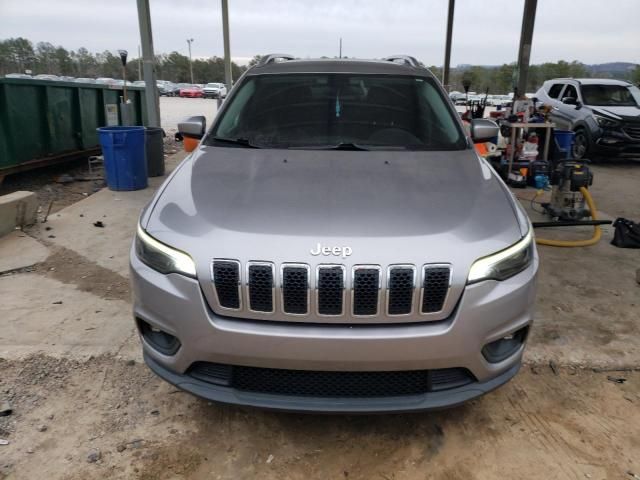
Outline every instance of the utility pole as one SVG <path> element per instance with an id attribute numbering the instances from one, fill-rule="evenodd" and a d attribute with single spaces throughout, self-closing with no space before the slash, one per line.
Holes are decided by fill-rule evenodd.
<path id="1" fill-rule="evenodd" d="M 340 37 L 339 42 L 339 57 L 341 60 L 342 56 L 342 37 Z"/>
<path id="2" fill-rule="evenodd" d="M 195 83 L 194 82 L 193 71 L 192 65 L 191 43 L 195 40 L 192 38 L 186 40 L 188 44 L 189 56 L 189 60 L 190 74 L 191 84 Z"/>
<path id="3" fill-rule="evenodd" d="M 447 27 L 445 51 L 445 56 L 443 68 L 443 75 L 442 80 L 443 86 L 448 92 L 450 89 L 450 60 L 451 56 L 452 34 L 454 15 L 455 4 L 455 0 L 449 0 L 448 14 L 447 21 Z"/>
<path id="4" fill-rule="evenodd" d="M 535 19 L 536 14 L 537 0 L 525 0 L 521 34 L 520 43 L 518 52 L 517 71 L 517 80 L 516 87 L 514 91 L 514 100 L 524 95 L 526 91 L 530 60 L 532 42 Z"/>
<path id="5" fill-rule="evenodd" d="M 232 77 L 231 62 L 230 52 L 229 29 L 228 4 L 228 0 L 221 0 L 222 10 L 223 33 L 224 55 L 225 78 L 225 82 L 227 89 L 231 89 L 233 81 Z"/>
<path id="6" fill-rule="evenodd" d="M 155 62 L 149 4 L 149 0 L 137 0 L 138 17 L 143 60 L 143 71 L 145 83 L 145 100 L 149 127 L 160 127 L 160 117 L 159 102 L 156 79 Z"/>

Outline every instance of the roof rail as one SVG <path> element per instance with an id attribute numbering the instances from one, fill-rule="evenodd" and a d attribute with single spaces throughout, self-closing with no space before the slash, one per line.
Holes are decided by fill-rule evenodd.
<path id="1" fill-rule="evenodd" d="M 421 62 L 418 61 L 415 57 L 407 55 L 393 55 L 382 59 L 385 61 L 396 62 L 401 61 L 408 65 L 416 68 L 422 66 Z"/>
<path id="2" fill-rule="evenodd" d="M 288 54 L 276 53 L 268 54 L 262 57 L 257 65 L 258 66 L 263 66 L 269 63 L 275 62 L 280 59 L 283 60 L 293 60 L 296 58 L 292 55 Z"/>

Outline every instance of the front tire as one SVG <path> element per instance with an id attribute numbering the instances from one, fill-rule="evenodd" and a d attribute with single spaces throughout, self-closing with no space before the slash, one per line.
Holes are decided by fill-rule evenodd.
<path id="1" fill-rule="evenodd" d="M 574 142 L 572 148 L 572 155 L 575 160 L 582 160 L 588 157 L 590 153 L 591 149 L 591 142 L 588 134 L 585 129 L 581 128 L 575 130 L 575 135 Z"/>

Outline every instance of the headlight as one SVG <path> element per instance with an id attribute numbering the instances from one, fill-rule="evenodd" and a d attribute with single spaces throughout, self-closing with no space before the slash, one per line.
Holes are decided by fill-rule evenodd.
<path id="1" fill-rule="evenodd" d="M 195 264 L 192 258 L 188 254 L 172 248 L 158 241 L 145 232 L 139 224 L 135 241 L 135 248 L 138 258 L 145 264 L 163 274 L 174 273 L 178 273 L 189 277 L 196 278 Z"/>
<path id="2" fill-rule="evenodd" d="M 614 128 L 619 126 L 619 122 L 616 121 L 606 117 L 594 114 L 594 116 L 599 126 L 603 128 Z"/>
<path id="3" fill-rule="evenodd" d="M 504 280 L 526 269 L 531 263 L 533 259 L 533 237 L 532 228 L 529 226 L 529 231 L 521 240 L 506 249 L 486 257 L 481 258 L 475 261 L 472 266 L 469 273 L 467 283 L 469 284 L 489 279 L 498 280 Z"/>

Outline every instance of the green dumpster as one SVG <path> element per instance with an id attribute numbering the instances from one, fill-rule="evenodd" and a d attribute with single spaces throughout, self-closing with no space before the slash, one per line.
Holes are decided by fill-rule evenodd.
<path id="1" fill-rule="evenodd" d="M 0 82 L 0 178 L 10 173 L 99 153 L 100 149 L 96 128 L 108 125 L 105 109 L 106 104 L 119 104 L 123 91 L 121 86 L 112 86 L 83 83 L 3 78 Z M 145 88 L 127 86 L 127 97 L 133 103 L 134 125 L 148 125 L 145 98 Z"/>

